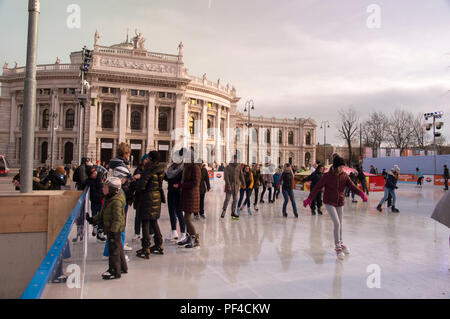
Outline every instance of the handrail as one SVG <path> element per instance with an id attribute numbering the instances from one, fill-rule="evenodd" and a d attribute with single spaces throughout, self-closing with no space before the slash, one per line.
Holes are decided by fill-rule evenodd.
<path id="1" fill-rule="evenodd" d="M 55 266 L 62 252 L 73 225 L 79 214 L 89 191 L 89 187 L 86 187 L 72 212 L 49 251 L 24 292 L 21 297 L 21 299 L 39 299 L 50 277 L 51 273 Z"/>

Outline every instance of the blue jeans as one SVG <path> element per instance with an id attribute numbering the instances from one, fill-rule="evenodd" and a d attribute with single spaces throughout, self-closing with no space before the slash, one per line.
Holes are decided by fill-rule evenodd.
<path id="1" fill-rule="evenodd" d="M 392 206 L 395 207 L 396 199 L 395 190 L 387 187 L 385 187 L 384 197 L 381 200 L 378 205 L 378 206 L 382 206 L 384 202 L 388 199 L 389 194 L 391 194 L 392 198 Z"/>
<path id="2" fill-rule="evenodd" d="M 168 194 L 167 200 L 170 219 L 171 228 L 172 230 L 176 230 L 176 223 L 177 219 L 178 219 L 180 226 L 180 230 L 181 234 L 186 232 L 185 227 L 186 229 L 183 214 L 181 210 L 181 192 L 177 190 L 173 191 L 169 191 Z"/>
<path id="3" fill-rule="evenodd" d="M 294 215 L 297 215 L 297 209 L 294 197 L 294 194 L 292 189 L 283 189 L 282 192 L 284 198 L 283 209 L 283 213 L 286 214 L 286 209 L 289 199 L 291 201 L 294 213 Z"/>
<path id="4" fill-rule="evenodd" d="M 246 194 L 246 198 L 244 202 L 244 205 L 247 204 L 247 207 L 250 208 L 250 198 L 252 190 L 253 189 L 242 189 L 241 187 L 240 192 L 240 196 L 238 204 L 238 208 L 242 207 L 241 206 L 242 201 L 244 197 L 244 194 Z"/>

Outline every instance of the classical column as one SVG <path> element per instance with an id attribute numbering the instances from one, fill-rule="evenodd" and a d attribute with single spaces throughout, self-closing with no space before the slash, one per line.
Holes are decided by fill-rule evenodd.
<path id="1" fill-rule="evenodd" d="M 102 122 L 101 124 L 102 114 L 102 106 L 103 102 L 98 102 L 97 107 L 97 127 L 99 127 L 100 129 Z"/>
<path id="2" fill-rule="evenodd" d="M 222 161 L 222 157 L 221 144 L 222 138 L 220 130 L 221 120 L 221 107 L 220 105 L 218 106 L 216 122 L 215 137 L 215 143 L 216 141 L 215 148 L 215 155 L 214 160 L 219 166 Z"/>
<path id="3" fill-rule="evenodd" d="M 149 98 L 147 108 L 147 147 L 146 151 L 147 153 L 154 148 L 155 144 L 154 141 L 155 109 L 155 101 L 156 93 L 151 91 L 149 91 Z"/>
<path id="4" fill-rule="evenodd" d="M 121 89 L 120 92 L 120 101 L 119 122 L 119 144 L 123 142 L 125 142 L 127 122 L 127 90 L 125 89 Z"/>
<path id="5" fill-rule="evenodd" d="M 232 149 L 230 143 L 230 113 L 228 108 L 227 117 L 227 118 L 225 130 L 225 154 L 224 159 L 226 163 L 229 163 L 230 162 L 231 150 Z M 221 164 L 219 163 L 218 163 L 219 165 Z"/>
<path id="6" fill-rule="evenodd" d="M 88 153 L 90 156 L 91 152 L 95 154 L 96 150 L 96 134 L 98 121 L 97 120 L 98 111 L 98 107 L 92 106 L 91 105 L 87 111 L 89 110 L 89 117 L 87 121 L 86 122 L 88 126 L 89 124 L 88 131 Z"/>
<path id="7" fill-rule="evenodd" d="M 184 93 L 177 93 L 176 96 L 175 120 L 174 127 L 174 133 L 172 137 L 177 145 L 177 148 L 180 148 L 182 146 L 187 147 L 188 133 L 187 126 L 188 108 Z"/>
<path id="8" fill-rule="evenodd" d="M 201 159 L 206 162 L 207 162 L 207 149 L 206 144 L 207 130 L 207 105 L 205 102 L 203 105 L 201 119 L 201 124 L 202 122 L 201 129 L 201 147 L 200 145 L 201 153 Z"/>
<path id="9" fill-rule="evenodd" d="M 131 106 L 127 104 L 127 111 L 126 124 L 127 132 L 130 127 L 131 129 L 130 120 Z"/>

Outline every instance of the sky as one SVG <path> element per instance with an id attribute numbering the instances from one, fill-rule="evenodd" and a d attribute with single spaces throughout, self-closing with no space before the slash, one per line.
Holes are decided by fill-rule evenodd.
<path id="1" fill-rule="evenodd" d="M 136 29 L 146 38 L 146 47 L 148 51 L 177 54 L 178 42 L 183 41 L 184 62 L 189 74 L 200 76 L 206 73 L 208 79 L 234 85 L 241 99 L 239 110 L 243 111 L 246 100 L 253 99 L 256 106 L 253 115 L 284 118 L 314 118 L 318 124 L 317 140 L 323 144 L 323 132 L 320 128 L 321 121 L 330 121 L 331 127 L 327 131 L 327 143 L 345 144 L 337 135 L 338 110 L 351 106 L 359 112 L 361 120 L 365 120 L 371 111 L 382 111 L 389 114 L 398 108 L 420 113 L 444 110 L 444 134 L 450 142 L 450 39 L 448 30 L 450 25 L 450 0 L 347 0 L 341 1 L 319 0 L 132 0 L 125 1 L 113 0 L 42 0 L 39 28 L 38 64 L 52 64 L 59 56 L 62 63 L 69 63 L 69 52 L 80 50 L 84 44 L 92 48 L 95 30 L 100 31 L 100 45 L 110 45 L 125 41 L 128 27 L 131 37 Z M 8 62 L 11 67 L 16 60 L 22 67 L 26 61 L 27 0 L 0 0 L 0 63 Z M 67 9 L 72 3 L 80 7 L 80 28 L 69 28 L 66 21 L 71 14 Z M 371 6 L 375 3 L 379 9 L 379 19 L 374 21 Z M 378 23 L 379 28 L 370 28 L 372 22 Z"/>

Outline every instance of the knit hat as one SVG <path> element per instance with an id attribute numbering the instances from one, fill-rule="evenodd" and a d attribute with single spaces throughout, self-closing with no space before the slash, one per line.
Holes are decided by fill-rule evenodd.
<path id="1" fill-rule="evenodd" d="M 147 153 L 143 155 L 141 159 L 141 163 L 142 162 L 150 157 L 149 156 Z"/>
<path id="2" fill-rule="evenodd" d="M 91 176 L 95 171 L 96 173 L 96 169 L 93 167 L 92 167 L 89 172 L 88 175 Z"/>
<path id="3" fill-rule="evenodd" d="M 394 167 L 392 169 L 393 172 L 395 172 L 399 173 L 400 171 L 400 169 L 398 165 L 394 165 Z"/>
<path id="4" fill-rule="evenodd" d="M 105 184 L 109 187 L 110 191 L 110 192 L 114 192 L 120 190 L 121 188 L 121 181 L 119 178 L 115 177 L 110 177 L 106 180 Z"/>
<path id="5" fill-rule="evenodd" d="M 130 172 L 128 168 L 123 166 L 117 166 L 113 171 L 113 177 L 116 177 L 120 179 L 127 177 L 130 175 Z"/>
<path id="6" fill-rule="evenodd" d="M 154 162 L 158 162 L 160 159 L 159 152 L 155 151 L 150 151 L 148 154 L 149 158 Z"/>
<path id="7" fill-rule="evenodd" d="M 333 159 L 333 168 L 336 168 L 340 166 L 345 166 L 345 162 L 343 158 L 338 155 L 336 155 Z"/>

